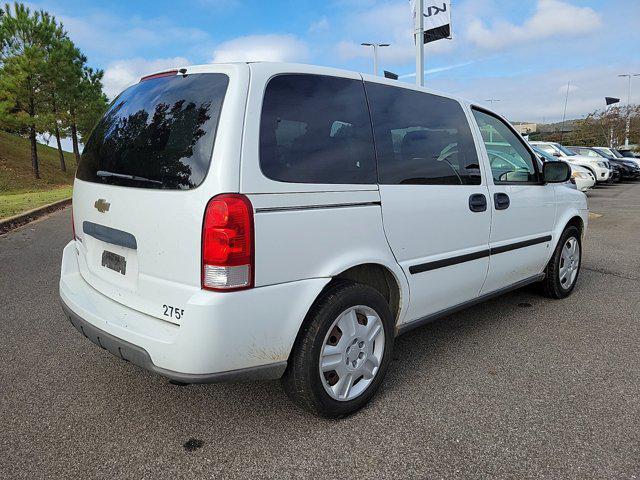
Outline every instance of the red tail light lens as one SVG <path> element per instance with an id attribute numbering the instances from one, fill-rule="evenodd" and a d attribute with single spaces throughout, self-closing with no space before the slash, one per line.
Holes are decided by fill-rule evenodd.
<path id="1" fill-rule="evenodd" d="M 76 239 L 75 226 L 73 210 L 73 204 L 71 207 L 71 215 L 72 231 L 72 235 L 73 235 L 72 239 L 74 240 Z"/>
<path id="2" fill-rule="evenodd" d="M 253 286 L 254 272 L 253 252 L 254 248 L 253 221 L 253 209 L 249 200 L 246 196 L 238 194 L 221 194 L 211 199 L 206 207 L 202 232 L 202 288 L 217 291 L 229 291 L 249 288 Z"/>

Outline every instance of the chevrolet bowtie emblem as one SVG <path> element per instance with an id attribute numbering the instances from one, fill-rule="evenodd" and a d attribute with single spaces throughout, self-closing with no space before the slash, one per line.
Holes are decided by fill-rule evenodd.
<path id="1" fill-rule="evenodd" d="M 99 199 L 94 203 L 94 207 L 100 212 L 103 213 L 108 211 L 110 207 L 110 203 L 103 199 Z"/>

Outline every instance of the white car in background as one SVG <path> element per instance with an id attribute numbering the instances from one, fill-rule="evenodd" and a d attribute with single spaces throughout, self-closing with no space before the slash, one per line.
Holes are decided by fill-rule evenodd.
<path id="1" fill-rule="evenodd" d="M 607 182 L 610 178 L 612 174 L 609 164 L 605 159 L 598 159 L 581 155 L 577 155 L 573 152 L 560 144 L 555 142 L 551 142 L 531 141 L 531 145 L 538 148 L 543 151 L 572 164 L 576 164 L 588 169 L 594 176 L 597 182 Z"/>
<path id="2" fill-rule="evenodd" d="M 593 188 L 596 183 L 595 176 L 586 168 L 576 164 L 569 164 L 571 171 L 571 186 L 582 192 L 585 192 Z M 543 162 L 556 161 L 561 161 L 556 157 L 546 152 L 542 149 L 536 146 L 532 146 L 534 152 L 538 154 Z"/>
<path id="3" fill-rule="evenodd" d="M 622 160 L 627 161 L 631 161 L 640 167 L 640 159 L 631 157 L 626 157 L 619 152 L 618 150 L 607 147 L 593 147 L 596 151 L 602 154 L 607 157 L 611 157 Z"/>

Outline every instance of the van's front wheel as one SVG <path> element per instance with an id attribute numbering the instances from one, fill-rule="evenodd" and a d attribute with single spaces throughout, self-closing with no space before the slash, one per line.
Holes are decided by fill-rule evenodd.
<path id="1" fill-rule="evenodd" d="M 580 231 L 574 226 L 570 226 L 565 230 L 561 236 L 555 251 L 545 271 L 546 275 L 542 283 L 542 287 L 544 295 L 550 298 L 561 299 L 569 296 L 575 287 L 581 264 L 581 255 L 582 251 Z"/>
<path id="2" fill-rule="evenodd" d="M 386 300 L 377 290 L 365 285 L 348 282 L 339 282 L 329 288 L 311 309 L 292 353 L 287 370 L 283 378 L 283 386 L 289 397 L 302 407 L 322 416 L 335 418 L 347 415 L 361 408 L 369 401 L 381 384 L 391 358 L 394 339 L 393 318 Z"/>

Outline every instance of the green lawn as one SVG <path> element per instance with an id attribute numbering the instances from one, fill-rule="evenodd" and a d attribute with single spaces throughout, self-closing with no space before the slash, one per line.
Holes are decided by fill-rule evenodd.
<path id="1" fill-rule="evenodd" d="M 64 186 L 66 187 L 56 188 L 50 190 L 13 194 L 0 194 L 0 220 L 20 213 L 70 197 L 72 192 L 72 186 Z"/>
<path id="2" fill-rule="evenodd" d="M 76 164 L 73 154 L 65 152 L 66 172 L 60 171 L 59 159 L 57 149 L 39 143 L 37 147 L 41 178 L 36 180 L 33 176 L 31 167 L 30 146 L 28 139 L 12 134 L 0 131 L 0 195 L 15 193 L 24 193 L 49 190 L 72 184 L 76 168 Z"/>
<path id="3" fill-rule="evenodd" d="M 33 176 L 31 167 L 30 146 L 28 139 L 12 134 L 0 131 L 0 219 L 12 216 L 22 212 L 66 198 L 70 197 L 76 166 L 74 155 L 65 151 L 66 173 L 60 169 L 58 150 L 42 144 L 37 145 L 41 178 L 36 180 Z"/>

